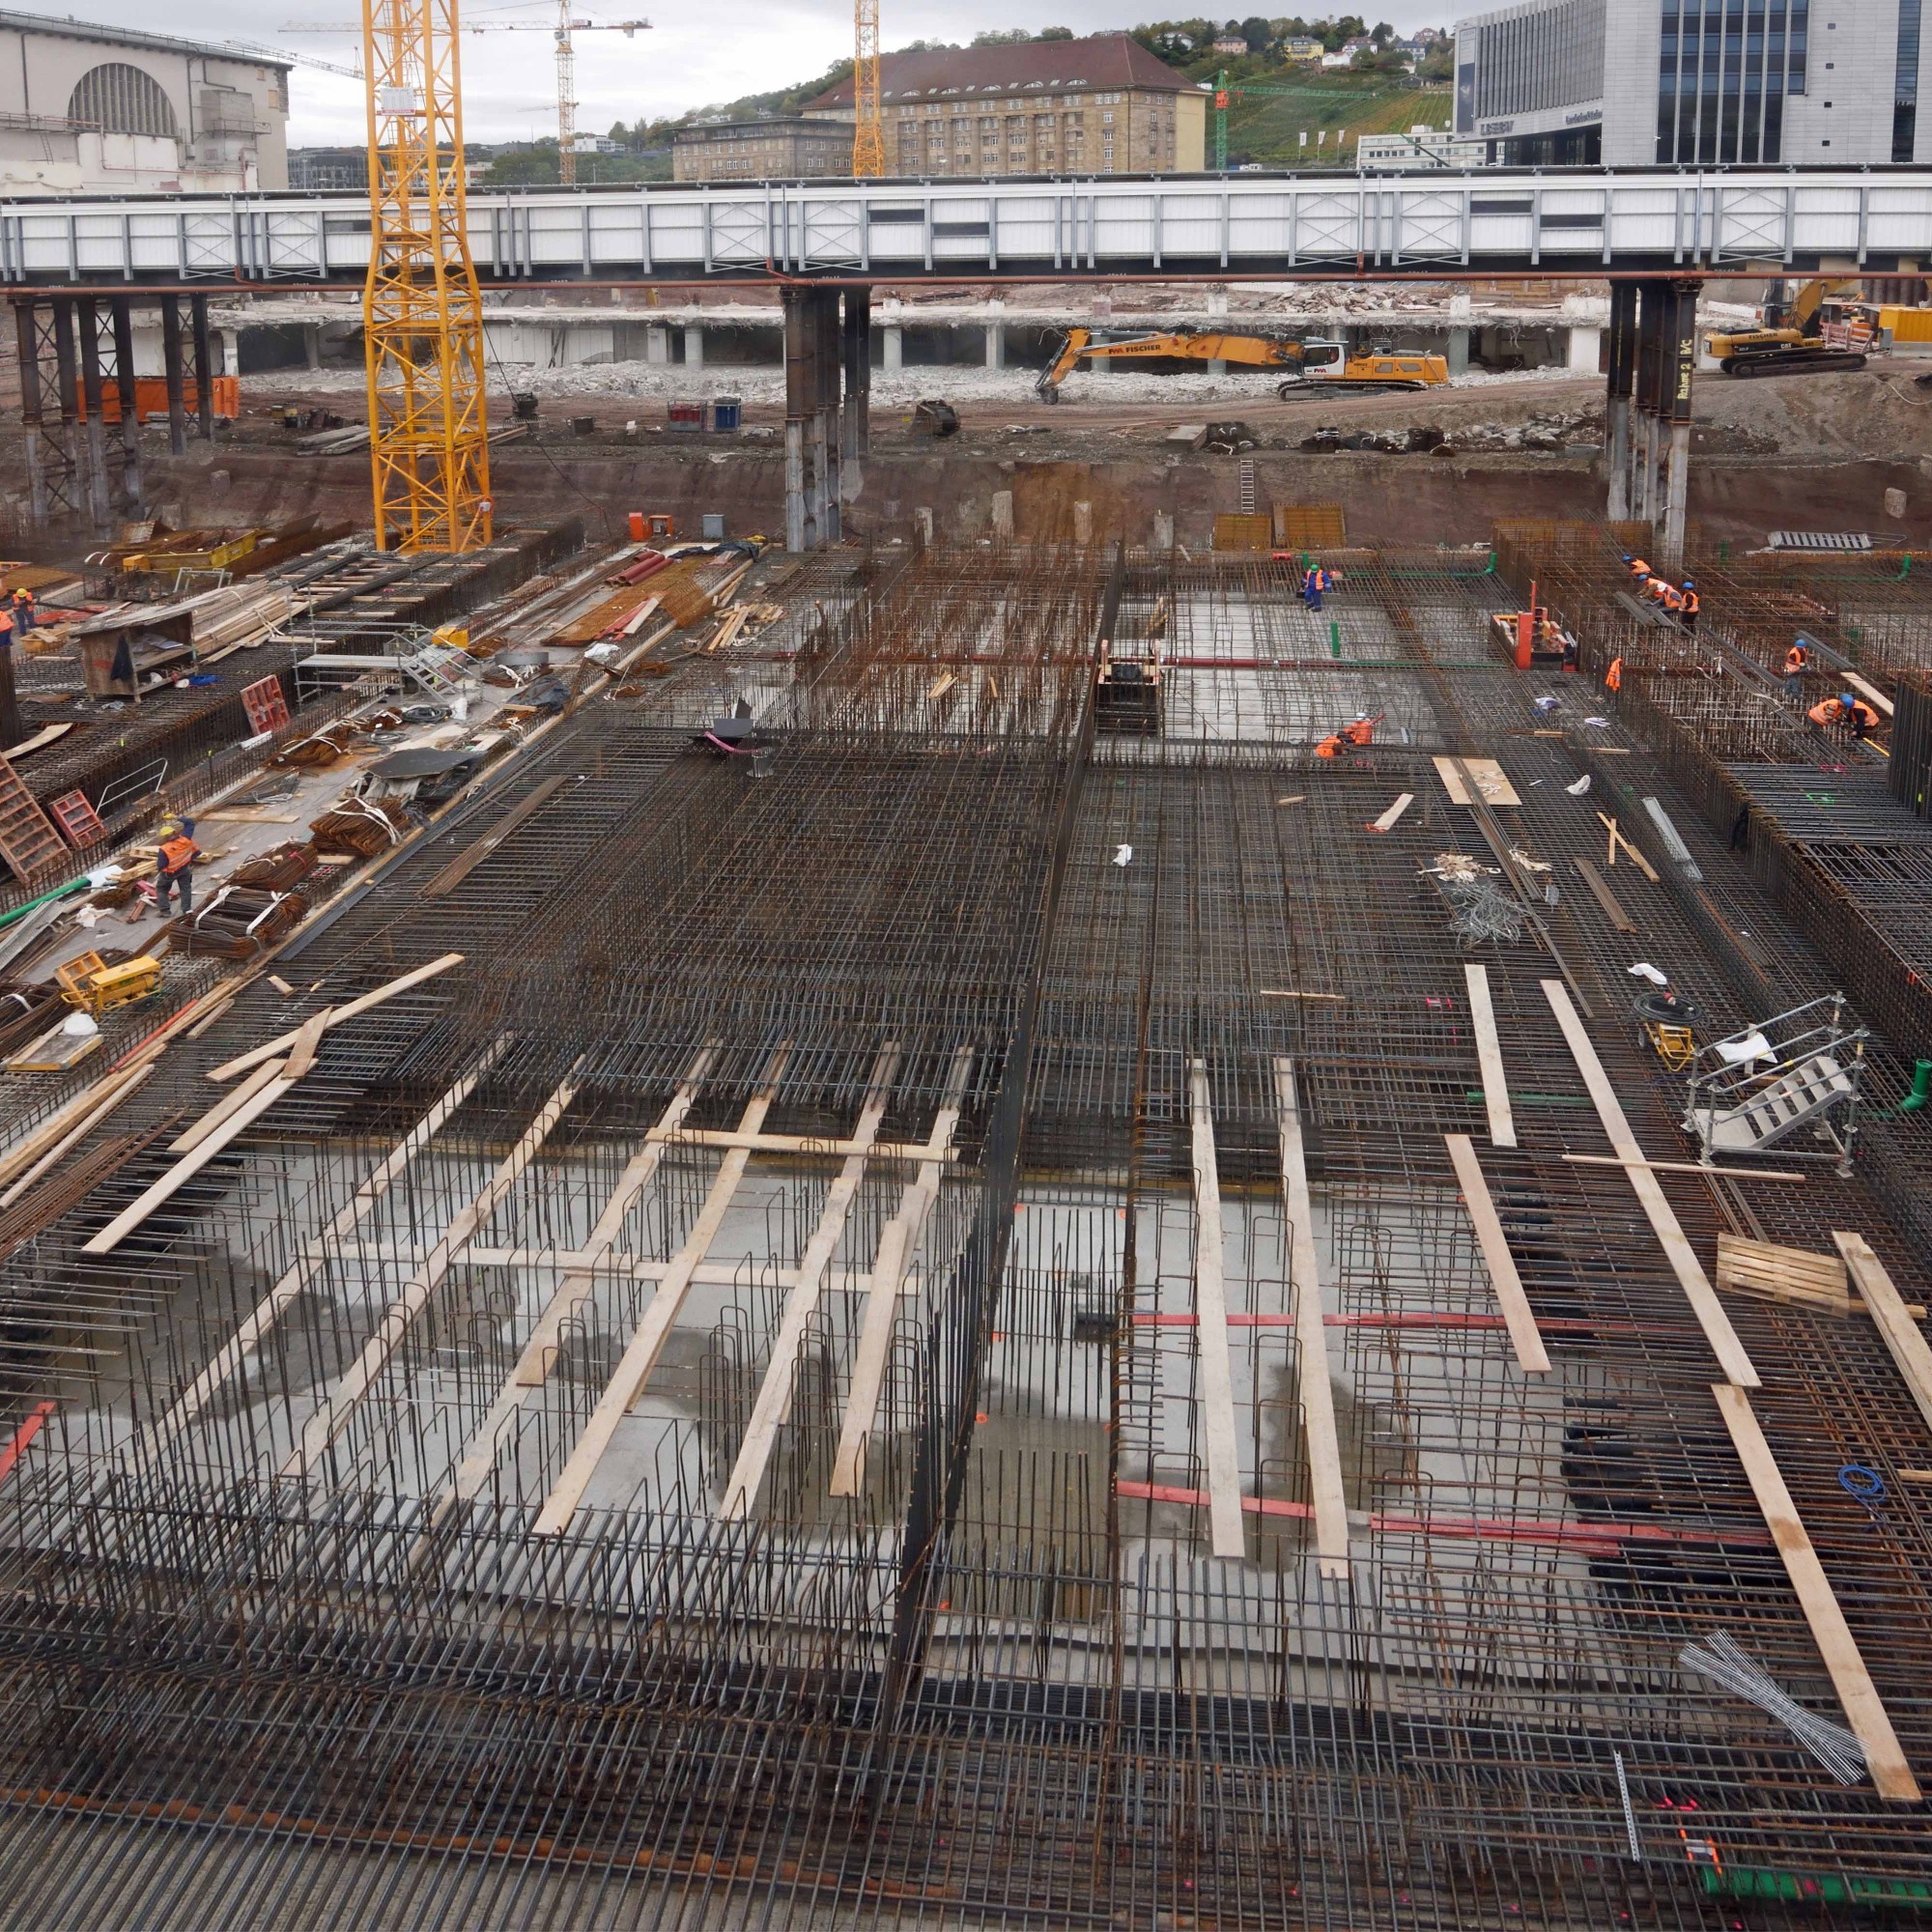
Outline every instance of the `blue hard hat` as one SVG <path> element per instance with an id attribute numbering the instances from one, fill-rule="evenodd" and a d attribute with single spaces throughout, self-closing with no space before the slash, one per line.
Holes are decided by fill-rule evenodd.
<path id="1" fill-rule="evenodd" d="M 1853 693 L 1848 691 L 1840 694 L 1839 702 L 1847 708 L 1854 708 L 1857 701 Z"/>
<path id="2" fill-rule="evenodd" d="M 1683 582 L 1683 588 L 1687 589 L 1694 589 L 1694 581 L 1686 578 Z"/>

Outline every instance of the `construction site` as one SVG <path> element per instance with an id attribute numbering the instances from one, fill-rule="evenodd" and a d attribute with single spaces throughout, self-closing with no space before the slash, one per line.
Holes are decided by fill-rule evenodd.
<path id="1" fill-rule="evenodd" d="M 1285 296 L 1121 295 L 1042 277 L 1012 348 L 989 283 L 771 271 L 706 325 L 707 287 L 632 276 L 608 343 L 514 351 L 543 304 L 491 314 L 464 223 L 449 10 L 395 4 L 368 14 L 373 241 L 361 310 L 259 281 L 234 296 L 82 253 L 43 270 L 0 213 L 0 271 L 15 316 L 0 720 L 0 1926 L 25 1928 L 1030 1927 L 1429 1932 L 1917 1925 L 1932 1916 L 1932 597 L 1924 388 L 1903 321 L 1755 322 L 1732 262 L 1636 243 L 1574 274 L 1437 270 L 1435 295 L 1278 262 Z M 708 393 L 723 357 L 671 329 L 775 328 L 771 393 Z M 959 346 L 982 343 L 978 388 L 939 386 Z"/>

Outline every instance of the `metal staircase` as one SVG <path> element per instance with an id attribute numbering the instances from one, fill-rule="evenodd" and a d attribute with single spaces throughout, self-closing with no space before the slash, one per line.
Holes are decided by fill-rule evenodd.
<path id="1" fill-rule="evenodd" d="M 1692 1061 L 1685 1130 L 1698 1139 L 1701 1160 L 1746 1156 L 1781 1147 L 1784 1157 L 1831 1159 L 1848 1174 L 1858 1122 L 1867 1031 L 1848 1018 L 1843 994 L 1834 994 L 1702 1047 Z M 1785 1146 L 1802 1134 L 1820 1144 L 1815 1150 Z"/>

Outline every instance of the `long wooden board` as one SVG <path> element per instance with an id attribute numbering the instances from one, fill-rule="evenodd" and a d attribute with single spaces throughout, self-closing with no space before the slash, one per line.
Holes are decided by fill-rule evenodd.
<path id="1" fill-rule="evenodd" d="M 1860 1234 L 1835 1230 L 1833 1236 L 1890 1355 L 1928 1426 L 1932 1429 L 1932 1351 L 1879 1257 Z"/>
<path id="2" fill-rule="evenodd" d="M 1468 1136 L 1450 1134 L 1444 1137 L 1477 1238 L 1520 1367 L 1528 1373 L 1548 1373 L 1551 1366 L 1520 1275 L 1471 1142 Z"/>
<path id="3" fill-rule="evenodd" d="M 1235 1413 L 1225 1270 L 1225 1240 L 1209 1086 L 1205 1061 L 1190 1063 L 1190 1117 L 1195 1212 L 1195 1339 L 1200 1374 L 1202 1426 L 1209 1502 L 1210 1546 L 1215 1556 L 1238 1560 L 1246 1554 L 1238 1439 Z"/>
<path id="4" fill-rule="evenodd" d="M 1562 981 L 1546 980 L 1541 982 L 1598 1113 L 1605 1131 L 1718 1360 L 1729 1379 L 1743 1389 L 1760 1386 L 1762 1382 L 1634 1135 L 1606 1073 Z"/>
<path id="5" fill-rule="evenodd" d="M 1852 1728 L 1861 1743 L 1872 1778 L 1881 1796 L 1893 1803 L 1919 1803 L 1922 1795 L 1852 1634 L 1745 1391 L 1737 1386 L 1713 1384 L 1714 1395 Z"/>
<path id="6" fill-rule="evenodd" d="M 1492 759 L 1469 757 L 1459 760 L 1451 756 L 1437 755 L 1433 761 L 1451 802 L 1462 807 L 1475 804 L 1458 767 L 1467 770 L 1484 803 L 1493 808 L 1520 806 L 1521 800 L 1498 762 Z"/>
<path id="7" fill-rule="evenodd" d="M 328 1031 L 460 964 L 465 955 L 453 952 L 404 974 L 371 991 L 331 1009 L 327 1022 Z M 218 1083 L 249 1070 L 263 1061 L 287 1054 L 294 1047 L 301 1029 L 297 1027 L 211 1070 L 208 1077 Z"/>
<path id="8" fill-rule="evenodd" d="M 1509 1097 L 1499 1035 L 1497 1030 L 1486 965 L 1469 963 L 1464 970 L 1492 1143 L 1497 1147 L 1515 1148 L 1518 1143 Z"/>
<path id="9" fill-rule="evenodd" d="M 1817 1308 L 1839 1316 L 1851 1313 L 1847 1264 L 1840 1258 L 1740 1237 L 1720 1230 L 1718 1238 L 1716 1283 L 1719 1288 Z"/>
<path id="10" fill-rule="evenodd" d="M 1580 856 L 1574 861 L 1577 869 L 1595 897 L 1614 930 L 1622 934 L 1634 934 L 1637 929 L 1635 924 L 1593 864 Z"/>
<path id="11" fill-rule="evenodd" d="M 1318 1568 L 1323 1578 L 1346 1581 L 1349 1577 L 1349 1531 L 1333 1402 L 1320 1276 L 1294 1065 L 1291 1058 L 1276 1057 L 1274 1068 L 1283 1187 L 1289 1224 L 1292 1306 L 1296 1343 L 1297 1388 L 1309 1462 Z"/>
<path id="12" fill-rule="evenodd" d="M 900 1056 L 897 1044 L 889 1044 L 880 1051 L 852 1138 L 857 1145 L 827 1190 L 818 1222 L 804 1248 L 773 1343 L 770 1357 L 724 1490 L 720 1514 L 724 1520 L 742 1520 L 751 1515 L 789 1406 L 807 1328 L 818 1307 L 826 1273 L 865 1178 L 868 1149 L 883 1121 Z"/>

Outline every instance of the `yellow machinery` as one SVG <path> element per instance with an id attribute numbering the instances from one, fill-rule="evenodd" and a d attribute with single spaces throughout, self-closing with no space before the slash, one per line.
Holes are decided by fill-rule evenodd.
<path id="1" fill-rule="evenodd" d="M 489 544 L 492 531 L 481 304 L 468 240 L 456 0 L 362 0 L 372 234 L 363 305 L 376 539 L 380 549 L 466 552 Z"/>
<path id="2" fill-rule="evenodd" d="M 1768 309 L 1761 327 L 1733 332 L 1713 331 L 1706 338 L 1706 350 L 1728 376 L 1748 377 L 1791 373 L 1824 373 L 1864 368 L 1867 356 L 1845 334 L 1834 340 L 1827 332 L 1834 327 L 1825 319 L 1828 304 L 1858 301 L 1863 293 L 1859 282 L 1816 278 L 1806 282 L 1781 314 Z"/>
<path id="3" fill-rule="evenodd" d="M 880 28 L 878 0 L 855 0 L 854 135 L 852 168 L 854 179 L 880 178 L 885 174 L 885 155 L 880 99 Z"/>
<path id="4" fill-rule="evenodd" d="M 1317 391 L 1373 392 L 1424 389 L 1448 383 L 1447 363 L 1441 356 L 1386 351 L 1349 354 L 1341 344 L 1239 333 L 1166 331 L 1115 341 L 1095 342 L 1090 329 L 1077 327 L 1067 332 L 1048 368 L 1037 379 L 1035 389 L 1044 401 L 1058 401 L 1060 384 L 1082 360 L 1172 358 L 1296 371 L 1276 391 L 1283 398 Z"/>
<path id="5" fill-rule="evenodd" d="M 144 1000 L 157 990 L 163 974 L 160 962 L 152 956 L 139 955 L 110 966 L 97 951 L 80 953 L 58 968 L 56 975 L 66 1002 L 97 1017 L 118 1008 Z"/>

